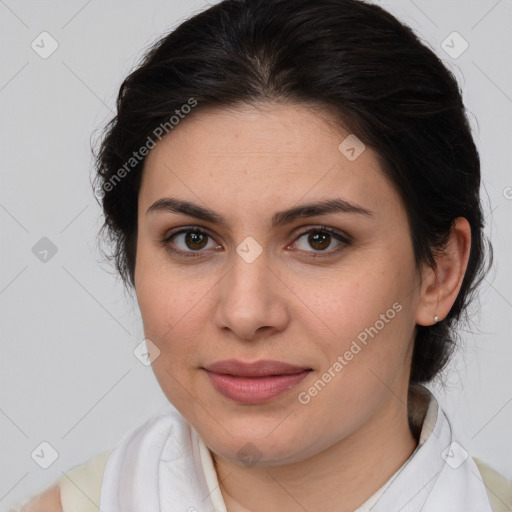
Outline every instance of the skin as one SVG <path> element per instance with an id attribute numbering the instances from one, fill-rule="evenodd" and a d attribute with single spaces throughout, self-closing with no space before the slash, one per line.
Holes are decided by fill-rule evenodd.
<path id="1" fill-rule="evenodd" d="M 353 511 L 381 486 L 410 456 L 417 444 L 409 429 L 406 408 L 411 357 L 416 324 L 431 325 L 435 314 L 441 319 L 448 313 L 460 289 L 469 254 L 470 232 L 466 219 L 456 219 L 445 253 L 438 257 L 436 270 L 415 266 L 407 216 L 397 192 L 380 169 L 375 153 L 368 146 L 355 161 L 349 161 L 337 148 L 347 134 L 325 114 L 299 104 L 266 104 L 225 109 L 204 109 L 189 116 L 152 149 L 145 162 L 138 206 L 138 232 L 135 276 L 137 297 L 146 335 L 162 352 L 153 362 L 154 373 L 167 398 L 195 428 L 212 453 L 221 489 L 229 511 Z M 233 358 L 245 361 L 272 359 L 313 369 L 303 382 L 267 403 L 258 405 L 241 405 L 226 398 L 214 389 L 202 367 L 220 360 Z M 347 351 L 360 332 L 373 325 L 397 302 L 402 308 L 306 405 L 297 400 Z M 271 228 L 273 213 L 307 203 L 339 197 L 373 212 L 369 215 L 339 212 L 293 220 L 292 224 Z M 168 211 L 146 212 L 153 203 L 168 196 L 207 207 L 226 219 L 228 226 Z M 348 245 L 327 234 L 323 258 L 311 256 L 320 252 L 303 233 L 314 228 L 321 232 L 325 226 L 351 238 Z M 197 245 L 187 245 L 185 235 L 179 233 L 164 246 L 160 241 L 181 228 L 199 227 L 210 235 Z M 244 260 L 235 250 L 249 236 L 264 250 L 251 264 Z M 236 455 L 250 441 L 254 460 L 248 465 Z M 172 253 L 168 247 L 200 255 L 189 258 Z"/>
<path id="2" fill-rule="evenodd" d="M 32 497 L 29 502 L 19 508 L 19 512 L 64 512 L 63 511 L 60 495 L 60 490 L 57 484 L 46 490 L 42 493 Z M 15 512 L 18 512 L 17 508 Z"/>

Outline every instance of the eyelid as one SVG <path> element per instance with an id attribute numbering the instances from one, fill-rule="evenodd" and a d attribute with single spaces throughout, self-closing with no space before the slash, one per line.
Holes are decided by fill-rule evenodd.
<path id="1" fill-rule="evenodd" d="M 296 239 L 299 237 L 312 231 L 315 232 L 327 232 L 337 236 L 343 240 L 347 243 L 352 243 L 352 237 L 347 234 L 339 229 L 330 227 L 325 225 L 309 225 L 304 228 L 304 230 L 299 231 L 296 235 Z"/>

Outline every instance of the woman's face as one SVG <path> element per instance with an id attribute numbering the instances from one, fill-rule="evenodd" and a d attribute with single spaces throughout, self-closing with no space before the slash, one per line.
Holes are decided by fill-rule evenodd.
<path id="1" fill-rule="evenodd" d="M 382 417 L 405 411 L 414 328 L 420 305 L 418 280 L 406 214 L 396 191 L 381 172 L 375 153 L 339 129 L 306 106 L 267 104 L 262 108 L 212 109 L 195 112 L 161 140 L 146 158 L 138 205 L 138 232 L 135 282 L 146 336 L 161 352 L 153 362 L 153 370 L 166 396 L 198 432 L 212 451 L 236 464 L 256 463 L 274 465 L 304 460 L 362 430 L 377 427 Z"/>

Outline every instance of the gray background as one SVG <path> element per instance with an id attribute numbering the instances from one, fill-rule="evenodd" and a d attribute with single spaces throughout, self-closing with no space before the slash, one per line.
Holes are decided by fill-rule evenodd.
<path id="1" fill-rule="evenodd" d="M 90 186 L 91 167 L 90 138 L 113 114 L 118 87 L 147 46 L 207 3 L 201 0 L 103 1 L 44 1 L 0 0 L 0 123 L 1 139 L 0 168 L 2 184 L 0 191 L 1 254 L 0 281 L 1 338 L 0 377 L 0 509 L 4 510 L 59 478 L 64 471 L 113 446 L 121 436 L 167 405 L 150 368 L 143 365 L 133 356 L 133 349 L 144 338 L 136 302 L 125 295 L 110 266 L 101 260 L 96 237 L 102 218 Z M 481 308 L 473 308 L 474 333 L 462 332 L 463 347 L 445 376 L 447 387 L 431 386 L 450 415 L 459 438 L 466 448 L 512 480 L 512 341 L 512 278 L 509 264 L 511 255 L 512 181 L 511 165 L 512 75 L 511 0 L 414 0 L 392 0 L 378 2 L 412 27 L 440 55 L 459 80 L 481 155 L 484 180 L 483 200 L 488 222 L 487 230 L 496 250 L 496 266 L 483 284 L 480 298 Z M 41 469 L 30 456 L 43 440 L 51 444 L 60 456 L 48 469 Z M 60 45 L 53 54 L 44 60 L 30 45 L 46 30 Z M 58 250 L 43 263 L 32 250 L 46 236 Z M 453 53 L 461 49 L 461 40 L 446 38 L 456 30 L 469 44 L 467 51 L 454 58 Z M 452 46 L 452 57 L 441 47 L 445 40 Z M 44 49 L 50 49 L 50 39 L 45 40 Z"/>

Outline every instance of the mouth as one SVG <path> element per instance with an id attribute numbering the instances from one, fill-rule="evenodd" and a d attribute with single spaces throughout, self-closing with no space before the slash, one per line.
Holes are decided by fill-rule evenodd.
<path id="1" fill-rule="evenodd" d="M 268 402 L 296 386 L 311 372 L 311 368 L 302 367 L 278 361 L 264 360 L 250 363 L 234 360 L 226 360 L 217 362 L 202 368 L 205 372 L 214 388 L 225 397 L 240 404 L 253 405 L 262 404 Z"/>

